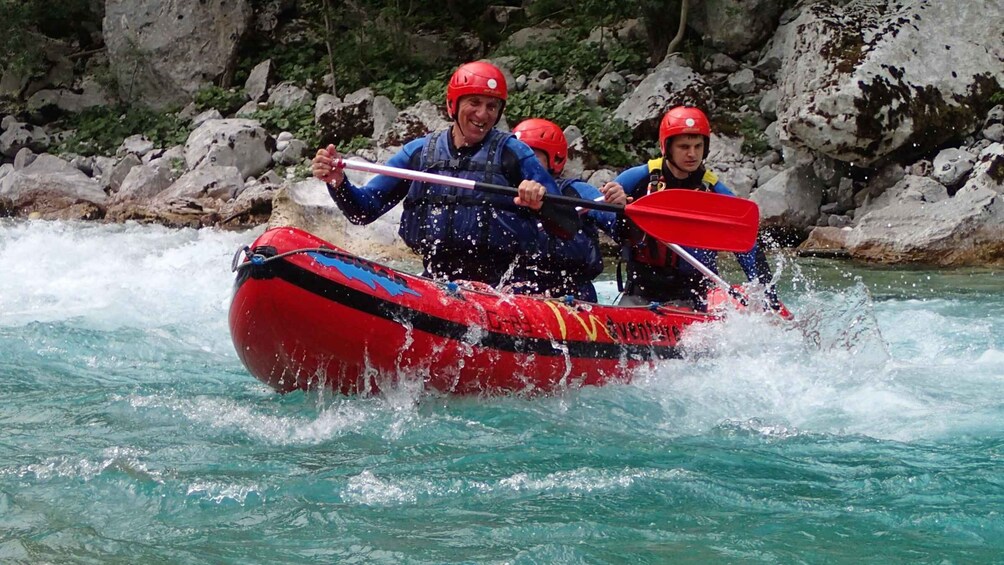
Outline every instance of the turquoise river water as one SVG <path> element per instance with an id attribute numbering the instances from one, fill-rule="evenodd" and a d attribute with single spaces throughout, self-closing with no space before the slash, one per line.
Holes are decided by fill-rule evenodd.
<path id="1" fill-rule="evenodd" d="M 771 258 L 781 271 L 783 297 L 799 319 L 796 324 L 777 324 L 760 315 L 739 315 L 685 333 L 685 359 L 667 361 L 628 384 L 570 390 L 546 397 L 459 398 L 429 395 L 407 385 L 379 397 L 349 398 L 318 392 L 277 395 L 246 373 L 233 350 L 226 323 L 232 280 L 230 257 L 256 234 L 136 226 L 4 221 L 0 234 L 0 563 L 514 563 L 1004 563 L 1004 288 L 1000 274 L 986 270 L 934 271 L 871 268 L 833 260 Z"/>

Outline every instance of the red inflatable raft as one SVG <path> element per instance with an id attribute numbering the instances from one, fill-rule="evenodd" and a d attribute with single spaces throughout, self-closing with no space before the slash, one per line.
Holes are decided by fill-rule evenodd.
<path id="1" fill-rule="evenodd" d="M 404 273 L 340 250 L 307 232 L 293 228 L 275 228 L 258 238 L 235 268 L 238 272 L 229 317 L 230 330 L 238 355 L 252 375 L 279 391 L 327 387 L 345 394 L 375 392 L 402 379 L 421 379 L 427 388 L 457 394 L 537 393 L 569 386 L 594 385 L 631 378 L 632 372 L 657 360 L 678 357 L 677 340 L 686 325 L 716 319 L 714 315 L 673 307 L 614 307 L 574 301 L 499 294 L 487 287 L 436 281 Z"/>

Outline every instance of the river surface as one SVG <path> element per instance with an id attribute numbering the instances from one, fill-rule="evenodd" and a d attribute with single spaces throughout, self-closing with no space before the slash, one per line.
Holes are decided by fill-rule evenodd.
<path id="1" fill-rule="evenodd" d="M 0 563 L 782 563 L 1001 563 L 1004 557 L 1004 290 L 1001 274 L 986 270 L 938 271 L 875 268 L 830 260 L 771 257 L 781 276 L 782 297 L 797 317 L 796 324 L 778 324 L 761 315 L 738 315 L 684 334 L 685 359 L 667 361 L 628 384 L 567 390 L 545 397 L 460 398 L 431 395 L 406 385 L 377 397 L 344 397 L 318 392 L 278 395 L 247 374 L 233 350 L 227 327 L 232 255 L 256 233 L 180 230 L 134 225 L 2 221 L 0 233 Z"/>

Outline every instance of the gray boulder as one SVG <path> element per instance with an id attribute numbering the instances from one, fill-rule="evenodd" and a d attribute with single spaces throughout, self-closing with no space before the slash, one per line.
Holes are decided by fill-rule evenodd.
<path id="1" fill-rule="evenodd" d="M 777 26 L 778 18 L 789 3 L 785 0 L 702 0 L 690 3 L 691 11 L 690 23 L 702 34 L 705 43 L 731 56 L 738 56 L 757 48 L 766 41 Z"/>
<path id="2" fill-rule="evenodd" d="M 0 198 L 7 202 L 15 214 L 50 219 L 95 219 L 103 217 L 106 196 L 98 183 L 69 163 L 53 155 L 41 154 L 23 169 L 10 171 L 0 179 Z"/>
<path id="3" fill-rule="evenodd" d="M 258 121 L 240 118 L 213 120 L 205 122 L 191 133 L 185 145 L 185 158 L 189 170 L 204 166 L 236 166 L 243 178 L 259 175 L 272 164 L 272 154 L 274 147 L 274 141 L 260 125 Z"/>
<path id="4" fill-rule="evenodd" d="M 976 157 L 967 151 L 954 148 L 948 148 L 938 153 L 933 162 L 933 170 L 932 175 L 935 180 L 946 186 L 952 187 L 960 184 L 973 169 Z"/>
<path id="5" fill-rule="evenodd" d="M 196 2 L 177 0 L 106 0 L 103 32 L 110 65 L 119 86 L 119 95 L 124 99 L 139 102 L 155 109 L 165 109 L 186 104 L 199 89 L 225 74 L 233 68 L 238 42 L 249 24 L 253 12 L 248 0 L 203 0 Z"/>
<path id="6" fill-rule="evenodd" d="M 853 258 L 884 263 L 917 263 L 944 266 L 987 265 L 1004 265 L 1004 251 L 1001 244 L 1004 239 L 1004 204 L 1002 184 L 1004 180 L 1004 145 L 994 144 L 982 153 L 968 181 L 953 197 L 947 198 L 934 187 L 931 192 L 933 198 L 910 186 L 907 178 L 888 192 L 893 195 L 887 206 L 874 209 L 863 216 L 847 239 L 847 246 Z"/>
<path id="7" fill-rule="evenodd" d="M 753 192 L 750 198 L 760 206 L 761 222 L 765 226 L 807 233 L 814 224 L 819 215 L 819 209 L 823 199 L 823 185 L 815 176 L 811 164 L 804 164 L 783 171 L 772 178 L 765 184 Z"/>
<path id="8" fill-rule="evenodd" d="M 342 102 L 330 95 L 323 95 L 319 97 L 315 106 L 315 123 L 318 127 L 322 145 L 350 140 L 357 136 L 372 137 L 374 130 L 373 107 L 375 95 L 371 89 L 365 88 L 348 95 Z"/>
<path id="9" fill-rule="evenodd" d="M 657 140 L 658 123 L 661 117 L 670 107 L 682 104 L 696 105 L 705 108 L 713 104 L 713 92 L 700 76 L 691 69 L 681 57 L 673 56 L 667 58 L 654 69 L 615 110 L 614 117 L 623 120 L 633 130 L 634 140 Z"/>
<path id="10" fill-rule="evenodd" d="M 885 159 L 921 154 L 965 133 L 974 132 L 985 116 L 991 95 L 1004 87 L 1004 5 L 998 0 L 973 0 L 962 3 L 890 0 L 852 0 L 848 2 L 809 2 L 795 20 L 779 29 L 773 46 L 765 58 L 780 53 L 783 63 L 779 78 L 780 98 L 778 106 L 781 140 L 811 148 L 839 160 L 865 167 Z"/>

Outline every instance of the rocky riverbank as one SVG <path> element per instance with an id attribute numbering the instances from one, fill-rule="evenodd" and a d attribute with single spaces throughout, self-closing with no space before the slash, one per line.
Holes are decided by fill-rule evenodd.
<path id="1" fill-rule="evenodd" d="M 890 0 L 760 2 L 708 2 L 731 6 L 716 18 L 700 10 L 692 24 L 703 36 L 708 52 L 696 66 L 692 59 L 671 53 L 642 74 L 626 74 L 605 70 L 583 81 L 538 70 L 509 77 L 512 91 L 556 94 L 597 104 L 621 100 L 611 111 L 634 141 L 655 140 L 658 118 L 671 104 L 697 104 L 709 110 L 714 122 L 745 125 L 714 136 L 709 163 L 734 190 L 760 204 L 764 238 L 777 245 L 883 263 L 919 263 L 950 266 L 1004 264 L 1004 23 L 1004 6 L 993 0 L 976 0 L 960 5 Z M 125 94 L 105 92 L 86 76 L 44 84 L 4 76 L 6 94 L 24 101 L 24 110 L 3 117 L 0 126 L 0 214 L 26 218 L 156 222 L 173 226 L 247 227 L 265 223 L 302 225 L 351 248 L 366 242 L 368 254 L 379 256 L 403 252 L 392 237 L 393 214 L 373 228 L 347 226 L 319 183 L 302 177 L 314 148 L 291 131 L 275 130 L 254 117 L 264 110 L 310 107 L 314 126 L 324 140 L 369 140 L 356 156 L 382 163 L 406 140 L 448 125 L 439 99 L 400 108 L 368 87 L 342 96 L 318 91 L 316 85 L 276 82 L 273 60 L 263 60 L 251 71 L 240 92 L 245 104 L 234 112 L 198 111 L 193 103 L 173 116 L 191 129 L 185 143 L 163 147 L 140 135 L 128 138 L 111 155 L 85 156 L 54 152 L 68 132 L 55 129 L 44 117 L 112 103 Z M 185 101 L 205 78 L 225 72 L 243 29 L 263 17 L 246 2 L 210 2 L 186 7 L 181 19 L 201 22 L 195 27 L 163 26 L 160 18 L 115 18 L 131 9 L 126 0 L 107 1 L 103 31 L 111 67 L 121 73 L 131 64 L 129 96 L 149 101 Z M 602 162 L 576 124 L 568 124 L 571 157 L 567 170 L 597 184 L 613 177 L 619 168 Z M 647 28 L 636 19 L 596 28 L 587 40 L 612 44 L 639 40 Z M 509 53 L 545 41 L 554 28 L 544 25 L 520 30 L 504 40 Z M 507 72 L 516 66 L 514 57 L 485 55 Z M 128 59 L 116 50 L 130 33 L 135 38 Z M 191 60 L 193 45 L 200 45 L 201 57 Z"/>

